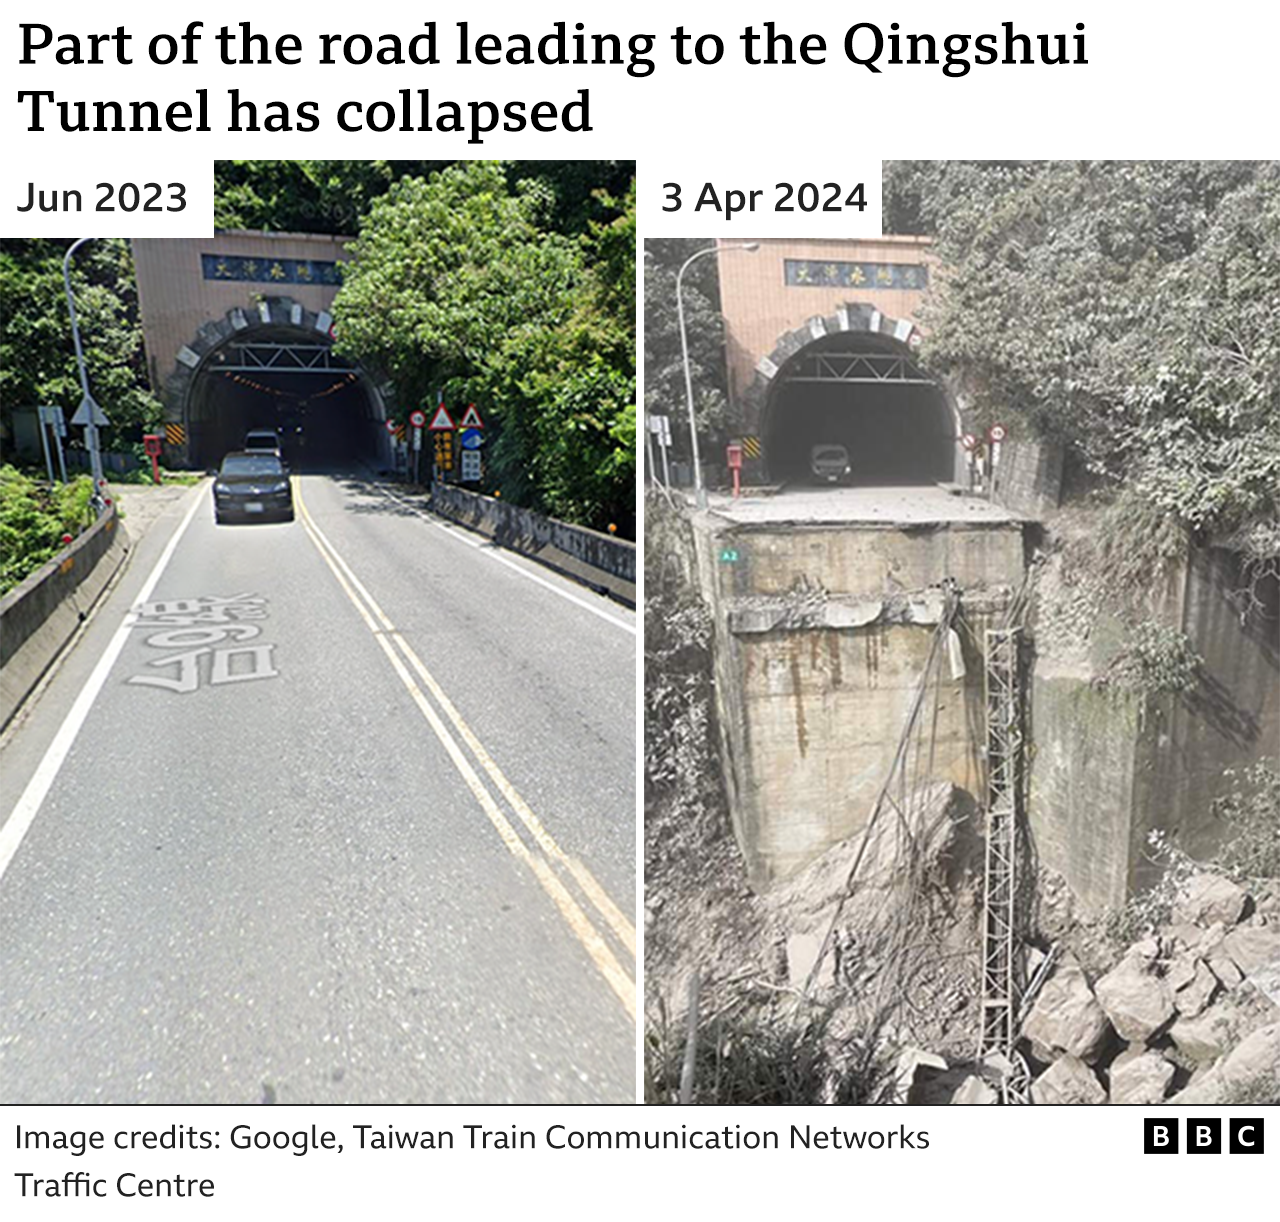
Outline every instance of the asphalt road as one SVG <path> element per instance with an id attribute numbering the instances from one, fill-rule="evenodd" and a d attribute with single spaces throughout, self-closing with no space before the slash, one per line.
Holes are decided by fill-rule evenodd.
<path id="1" fill-rule="evenodd" d="M 173 507 L 138 549 L 125 580 L 5 747 L 0 895 L 0 1097 L 5 1102 L 628 1102 L 635 1099 L 635 615 L 459 528 L 419 514 L 353 476 L 297 476 L 304 511 L 294 523 L 215 527 L 207 484 Z"/>

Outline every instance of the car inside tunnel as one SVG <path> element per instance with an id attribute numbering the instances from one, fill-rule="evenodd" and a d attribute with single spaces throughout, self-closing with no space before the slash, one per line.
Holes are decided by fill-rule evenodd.
<path id="1" fill-rule="evenodd" d="M 274 428 L 281 438 L 283 457 L 295 471 L 327 469 L 361 458 L 373 461 L 378 455 L 383 425 L 378 403 L 362 371 L 333 356 L 327 344 L 317 343 L 315 335 L 261 328 L 232 340 L 208 356 L 193 380 L 185 409 L 192 465 L 215 468 L 227 452 L 241 448 L 248 430 Z"/>
<path id="2" fill-rule="evenodd" d="M 924 485 L 955 479 L 956 425 L 943 389 L 919 367 L 905 347 L 886 335 L 842 333 L 823 337 L 796 353 L 775 376 L 762 431 L 769 474 L 774 482 L 874 486 Z M 848 471 L 837 478 L 831 465 L 818 458 L 819 473 L 814 470 L 815 454 L 830 456 L 830 447 L 843 447 L 848 457 Z"/>

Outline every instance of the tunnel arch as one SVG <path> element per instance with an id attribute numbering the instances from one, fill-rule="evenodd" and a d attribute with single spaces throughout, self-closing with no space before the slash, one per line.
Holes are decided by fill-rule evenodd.
<path id="1" fill-rule="evenodd" d="M 946 386 L 923 367 L 916 356 L 922 337 L 912 320 L 892 318 L 866 303 L 849 303 L 830 316 L 817 316 L 780 336 L 769 355 L 761 358 L 742 403 L 746 434 L 759 438 L 762 477 L 773 482 L 802 482 L 810 478 L 808 463 L 811 446 L 821 443 L 845 444 L 852 462 L 851 482 L 861 484 L 927 484 L 963 479 L 968 463 L 959 441 L 963 428 L 960 412 Z"/>
<path id="2" fill-rule="evenodd" d="M 228 310 L 223 317 L 205 322 L 179 353 L 164 391 L 167 450 L 171 464 L 198 467 L 215 466 L 228 450 L 238 448 L 247 429 L 273 427 L 281 432 L 287 456 L 296 469 L 337 464 L 359 456 L 382 464 L 390 462 L 391 442 L 384 423 L 395 414 L 391 386 L 376 379 L 357 363 L 345 361 L 332 351 L 333 319 L 327 311 L 314 312 L 287 297 L 266 297 Z"/>

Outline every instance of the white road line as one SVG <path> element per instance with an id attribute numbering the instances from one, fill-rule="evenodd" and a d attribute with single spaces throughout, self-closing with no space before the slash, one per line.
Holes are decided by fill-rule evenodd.
<path id="1" fill-rule="evenodd" d="M 443 522 L 435 515 L 425 511 L 384 488 L 377 488 L 378 492 L 402 506 L 456 540 L 472 548 L 483 551 L 490 559 L 511 569 L 522 576 L 586 610 L 611 624 L 634 635 L 638 632 L 636 625 L 617 618 L 598 606 L 552 583 L 492 550 L 485 550 L 485 542 L 492 547 L 500 546 L 489 541 L 482 542 L 468 537 L 465 527 Z"/>
<path id="2" fill-rule="evenodd" d="M 1 880 L 35 818 L 113 666 L 128 639 L 136 617 L 131 610 L 108 644 L 97 664 L 71 708 L 24 791 L 0 831 L 0 878 Z M 145 602 L 152 593 L 204 498 L 196 494 L 183 520 L 160 556 L 135 600 L 135 605 Z"/>

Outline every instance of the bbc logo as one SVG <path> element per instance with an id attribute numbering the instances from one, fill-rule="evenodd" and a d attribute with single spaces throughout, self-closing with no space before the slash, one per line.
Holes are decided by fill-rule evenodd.
<path id="1" fill-rule="evenodd" d="M 1203 1118 L 1187 1118 L 1184 1123 L 1186 1153 L 1223 1153 L 1222 1119 L 1208 1117 Z M 1227 1153 L 1264 1153 L 1263 1119 L 1239 1117 L 1227 1119 Z M 1179 1153 L 1179 1131 L 1177 1118 L 1165 1119 L 1144 1118 L 1144 1153 Z"/>

